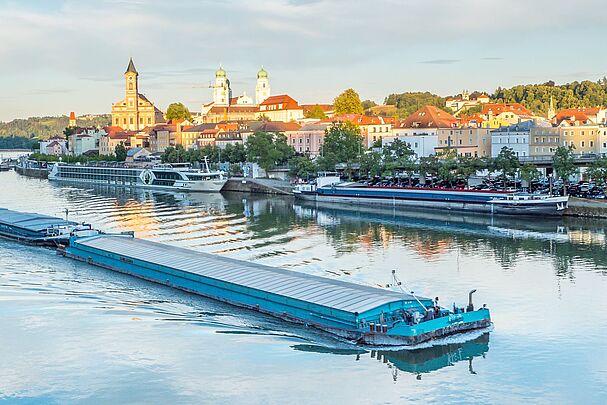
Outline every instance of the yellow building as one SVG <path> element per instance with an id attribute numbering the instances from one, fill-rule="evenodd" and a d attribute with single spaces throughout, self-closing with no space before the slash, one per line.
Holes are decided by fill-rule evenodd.
<path id="1" fill-rule="evenodd" d="M 599 136 L 600 133 L 598 125 L 591 125 L 569 126 L 565 124 L 559 127 L 560 137 L 563 146 L 570 146 L 574 147 L 574 153 L 578 154 L 591 153 L 596 153 L 600 152 L 600 145 L 601 147 Z"/>
<path id="2" fill-rule="evenodd" d="M 518 103 L 500 103 L 498 104 L 484 104 L 482 110 L 482 115 L 484 120 L 481 124 L 483 128 L 498 128 L 505 127 L 534 119 L 534 114 L 522 105 Z"/>
<path id="3" fill-rule="evenodd" d="M 112 105 L 112 125 L 119 126 L 125 130 L 138 131 L 147 126 L 151 126 L 159 122 L 164 122 L 163 113 L 157 108 L 142 94 L 138 93 L 138 73 L 135 68 L 132 57 L 124 74 L 125 81 L 126 97 L 122 100 Z"/>
<path id="4" fill-rule="evenodd" d="M 489 128 L 481 128 L 466 127 L 462 128 L 440 128 L 437 130 L 438 140 L 438 146 L 435 148 L 436 152 L 441 152 L 447 149 L 452 149 L 456 151 L 458 156 L 477 157 L 487 157 L 491 156 L 491 136 Z"/>
<path id="5" fill-rule="evenodd" d="M 561 144 L 560 137 L 560 128 L 556 127 L 530 127 L 529 154 L 531 156 L 552 156 Z"/>

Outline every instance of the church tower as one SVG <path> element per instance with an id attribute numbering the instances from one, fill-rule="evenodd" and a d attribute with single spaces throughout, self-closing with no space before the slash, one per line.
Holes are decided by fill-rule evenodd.
<path id="1" fill-rule="evenodd" d="M 259 105 L 270 96 L 270 87 L 267 73 L 262 66 L 260 70 L 257 75 L 256 94 L 256 104 Z"/>
<path id="2" fill-rule="evenodd" d="M 550 120 L 552 120 L 556 115 L 556 111 L 554 105 L 553 97 L 551 94 L 550 101 L 550 102 L 547 114 L 547 118 Z"/>
<path id="3" fill-rule="evenodd" d="M 131 118 L 124 129 L 133 130 L 139 130 L 138 92 L 138 73 L 134 65 L 132 58 L 131 57 L 127 69 L 124 74 L 125 82 L 126 96 L 127 110 L 131 113 Z"/>
<path id="4" fill-rule="evenodd" d="M 220 66 L 215 75 L 215 83 L 213 87 L 213 101 L 215 106 L 228 106 L 230 101 L 231 95 L 230 83 L 228 79 L 225 70 Z"/>
<path id="5" fill-rule="evenodd" d="M 68 127 L 72 128 L 76 128 L 77 126 L 75 112 L 70 112 L 68 124 Z"/>

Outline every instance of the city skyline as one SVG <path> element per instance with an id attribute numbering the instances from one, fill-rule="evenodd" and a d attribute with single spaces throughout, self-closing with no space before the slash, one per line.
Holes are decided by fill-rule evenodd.
<path id="1" fill-rule="evenodd" d="M 301 103 L 329 102 L 344 89 L 352 86 L 362 97 L 381 103 L 388 94 L 409 91 L 428 91 L 444 96 L 456 94 L 465 89 L 492 92 L 498 87 L 552 80 L 559 83 L 583 80 L 596 80 L 604 76 L 599 40 L 605 33 L 596 4 L 581 0 L 574 9 L 559 2 L 540 0 L 531 2 L 511 1 L 506 9 L 501 2 L 470 0 L 452 4 L 446 1 L 413 2 L 379 1 L 373 3 L 311 0 L 298 1 L 216 2 L 183 1 L 178 4 L 155 1 L 31 1 L 25 5 L 15 1 L 0 1 L 0 73 L 0 120 L 62 114 L 109 113 L 111 105 L 122 93 L 124 69 L 131 55 L 140 71 L 140 91 L 163 110 L 172 102 L 182 102 L 195 111 L 213 98 L 209 86 L 220 63 L 228 73 L 235 94 L 254 94 L 255 76 L 261 65 L 269 72 L 273 94 L 289 94 Z"/>

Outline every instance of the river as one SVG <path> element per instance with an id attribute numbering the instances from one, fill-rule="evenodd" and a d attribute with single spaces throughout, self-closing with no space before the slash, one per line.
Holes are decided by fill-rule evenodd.
<path id="1" fill-rule="evenodd" d="M 409 289 L 426 296 L 439 296 L 443 304 L 466 302 L 468 290 L 476 287 L 475 304 L 488 304 L 495 325 L 492 332 L 470 336 L 471 342 L 452 337 L 441 345 L 417 350 L 373 350 L 356 347 L 326 335 L 265 316 L 63 258 L 52 251 L 0 240 L 0 401 L 34 403 L 297 403 L 460 403 L 473 404 L 564 403 L 607 404 L 607 234 L 604 222 L 567 218 L 560 220 L 520 220 L 437 213 L 412 213 L 301 204 L 287 198 L 238 194 L 176 194 L 94 187 L 65 186 L 4 171 L 0 175 L 0 207 L 63 216 L 66 208 L 71 220 L 86 221 L 106 231 L 134 230 L 138 237 L 225 256 L 368 285 L 388 284 L 393 268 Z"/>

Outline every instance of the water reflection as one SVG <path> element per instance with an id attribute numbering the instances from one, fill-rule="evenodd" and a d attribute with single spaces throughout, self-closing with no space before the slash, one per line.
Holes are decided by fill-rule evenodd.
<path id="1" fill-rule="evenodd" d="M 296 202 L 293 209 L 300 218 L 315 219 L 317 224 L 324 228 L 331 242 L 350 252 L 370 246 L 385 246 L 391 242 L 402 243 L 427 261 L 437 260 L 455 248 L 463 255 L 474 255 L 481 251 L 488 250 L 492 252 L 496 261 L 504 268 L 514 268 L 518 261 L 529 255 L 544 255 L 551 258 L 555 274 L 560 277 L 573 277 L 572 268 L 578 261 L 589 264 L 602 274 L 607 275 L 606 221 L 571 218 L 545 218 L 539 219 L 500 217 L 431 211 L 406 211 L 381 208 L 326 204 L 322 205 L 304 202 Z"/>
<path id="2" fill-rule="evenodd" d="M 489 350 L 489 333 L 484 333 L 473 340 L 461 343 L 453 343 L 411 350 L 373 350 L 369 351 L 350 348 L 333 348 L 310 344 L 300 344 L 291 346 L 294 350 L 316 353 L 350 356 L 356 361 L 366 358 L 374 359 L 383 364 L 391 371 L 394 382 L 398 379 L 399 371 L 417 375 L 421 380 L 421 374 L 428 373 L 447 367 L 452 366 L 459 362 L 468 361 L 468 370 L 470 374 L 476 374 L 473 365 L 473 358 L 484 357 Z"/>

